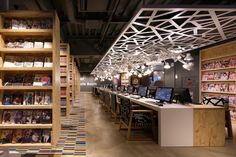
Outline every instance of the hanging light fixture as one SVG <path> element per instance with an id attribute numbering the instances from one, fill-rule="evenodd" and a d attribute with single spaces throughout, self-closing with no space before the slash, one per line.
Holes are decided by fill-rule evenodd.
<path id="1" fill-rule="evenodd" d="M 190 53 L 187 53 L 185 58 L 184 59 L 184 60 L 189 61 L 193 60 L 193 58 Z"/>
<path id="2" fill-rule="evenodd" d="M 171 67 L 169 63 L 167 62 L 165 62 L 164 69 L 170 69 Z"/>

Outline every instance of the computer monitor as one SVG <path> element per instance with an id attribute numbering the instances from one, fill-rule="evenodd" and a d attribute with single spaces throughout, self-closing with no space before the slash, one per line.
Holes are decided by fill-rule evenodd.
<path id="1" fill-rule="evenodd" d="M 169 87 L 160 87 L 162 88 L 157 88 L 155 96 L 155 99 L 159 100 L 160 102 L 164 102 L 171 103 L 172 101 L 173 92 L 173 88 Z"/>
<path id="2" fill-rule="evenodd" d="M 192 101 L 190 93 L 188 88 L 175 88 L 174 91 L 174 98 L 177 102 L 184 103 L 191 103 Z"/>
<path id="3" fill-rule="evenodd" d="M 138 95 L 142 97 L 146 97 L 147 93 L 147 87 L 145 86 L 140 86 L 138 90 Z"/>
<path id="4" fill-rule="evenodd" d="M 156 97 L 155 96 L 156 91 L 157 87 L 155 86 L 151 86 L 148 88 L 149 92 L 149 96 L 152 98 Z"/>
<path id="5" fill-rule="evenodd" d="M 132 94 L 134 90 L 134 87 L 132 86 L 128 86 L 127 89 L 127 93 Z"/>

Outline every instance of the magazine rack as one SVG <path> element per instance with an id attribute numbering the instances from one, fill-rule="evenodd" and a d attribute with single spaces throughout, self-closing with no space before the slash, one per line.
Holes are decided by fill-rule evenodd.
<path id="1" fill-rule="evenodd" d="M 70 106 L 72 106 L 74 101 L 75 95 L 74 91 L 75 91 L 74 85 L 75 81 L 75 75 L 74 71 L 75 69 L 74 56 L 70 56 L 69 72 L 69 79 L 70 89 L 69 87 L 70 91 L 69 89 L 70 93 L 69 91 L 70 95 L 69 93 L 70 97 Z"/>
<path id="2" fill-rule="evenodd" d="M 39 129 L 38 135 L 40 140 L 37 143 L 30 140 L 27 142 L 12 142 L 12 141 L 1 143 L 0 147 L 31 147 L 29 148 L 36 147 L 38 148 L 43 147 L 50 147 L 55 146 L 59 138 L 60 132 L 60 95 L 59 97 L 60 88 L 59 59 L 60 33 L 60 27 L 59 20 L 55 12 L 46 12 L 24 11 L 9 11 L 0 13 L 0 87 L 0 118 L 0 130 L 1 137 L 3 136 L 2 132 L 8 132 L 9 136 L 11 131 L 12 132 L 11 136 L 16 136 L 14 132 L 20 132 L 24 130 L 30 130 L 35 131 L 35 129 Z M 40 113 L 47 110 L 51 115 L 51 123 L 43 123 L 37 124 L 29 123 L 25 124 L 19 123 L 20 124 L 10 123 L 2 123 L 4 112 L 9 111 L 16 111 L 20 112 L 29 111 L 34 111 L 38 111 L 39 117 L 44 116 Z M 25 92 L 51 92 L 51 104 L 35 104 L 35 102 L 27 105 L 23 105 L 23 100 L 18 100 L 20 104 L 4 104 L 4 101 L 6 93 L 23 93 Z M 4 86 L 4 82 L 8 81 L 5 76 L 9 74 L 33 74 L 31 75 L 40 74 L 51 75 L 51 85 L 41 86 L 26 85 L 21 82 L 19 84 Z M 46 60 L 44 60 L 44 66 L 38 67 L 33 66 L 29 67 L 19 66 L 23 62 L 27 62 L 23 60 L 29 56 L 33 58 L 42 57 L 47 57 L 51 58 L 51 64 L 49 61 L 48 67 L 45 67 Z M 44 131 L 49 130 L 47 137 L 52 140 L 46 142 L 41 139 L 40 131 Z M 13 56 L 9 63 L 13 65 L 18 65 L 18 67 L 14 66 L 10 67 L 3 66 L 6 61 L 6 56 Z M 20 58 L 20 60 L 13 60 L 16 58 Z M 34 65 L 36 65 L 36 58 L 34 61 Z M 31 131 L 28 137 L 32 136 Z M 35 99 L 38 98 L 35 93 Z"/>
<path id="3" fill-rule="evenodd" d="M 228 43 L 209 48 L 201 50 L 200 57 L 200 78 L 201 82 L 200 89 L 200 101 L 205 97 L 214 97 L 219 99 L 221 98 L 229 100 L 229 109 L 231 112 L 231 118 L 233 123 L 235 123 L 236 121 L 236 53 L 235 55 L 236 49 L 236 42 L 234 41 Z"/>
<path id="4" fill-rule="evenodd" d="M 69 94 L 70 96 L 69 89 L 69 65 L 70 53 L 70 49 L 69 44 L 63 43 L 61 43 L 60 46 L 60 70 L 61 76 L 60 74 L 61 80 L 61 115 L 64 116 L 68 116 L 70 111 L 70 105 Z"/>

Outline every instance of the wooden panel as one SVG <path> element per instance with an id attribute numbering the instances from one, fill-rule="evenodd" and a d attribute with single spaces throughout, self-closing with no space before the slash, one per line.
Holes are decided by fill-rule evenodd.
<path id="1" fill-rule="evenodd" d="M 203 108 L 205 109 L 194 109 L 194 146 L 224 146 L 225 142 L 225 113 L 224 108 L 218 109 L 209 109 Z"/>
<path id="2" fill-rule="evenodd" d="M 0 29 L 0 33 L 3 35 L 8 36 L 51 36 L 52 34 L 52 29 L 28 29 L 22 30 L 6 29 Z"/>

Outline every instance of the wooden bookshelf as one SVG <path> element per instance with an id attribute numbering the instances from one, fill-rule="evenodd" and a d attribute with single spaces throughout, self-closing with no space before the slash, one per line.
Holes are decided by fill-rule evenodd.
<path id="1" fill-rule="evenodd" d="M 59 19 L 56 14 L 56 12 L 25 11 L 8 11 L 6 12 L 1 12 L 0 15 L 0 117 L 2 117 L 5 110 L 37 110 L 48 110 L 52 112 L 52 123 L 46 124 L 2 124 L 2 120 L 0 123 L 0 134 L 3 129 L 8 129 L 13 130 L 22 129 L 26 130 L 31 129 L 47 129 L 51 130 L 51 143 L 12 143 L 0 144 L 0 147 L 11 148 L 18 147 L 22 148 L 45 147 L 52 147 L 56 146 L 58 140 L 60 135 L 61 126 L 60 121 L 60 105 L 59 107 L 60 99 L 60 63 L 59 59 L 60 37 L 60 24 Z M 44 91 L 52 92 L 52 104 L 48 105 L 12 105 L 4 105 L 3 101 L 4 99 L 4 94 L 8 93 L 22 93 L 26 91 L 34 92 L 39 91 L 46 92 Z M 5 75 L 9 73 L 20 73 L 27 74 L 43 73 L 50 74 L 51 78 L 52 86 L 3 86 L 3 80 L 5 79 Z M 14 56 L 24 58 L 25 56 L 40 57 L 52 57 L 52 67 L 44 67 L 40 68 L 36 67 L 3 67 L 6 55 Z M 12 29 L 6 26 L 7 21 L 12 21 L 12 19 L 27 19 L 27 18 L 35 20 L 39 19 L 40 20 L 44 19 L 52 22 L 52 28 L 48 29 L 38 28 L 40 29 Z M 13 48 L 10 46 L 6 46 L 9 41 L 13 43 L 18 40 L 21 40 L 21 44 L 27 44 L 24 42 L 29 41 L 29 38 L 31 43 L 42 41 L 44 45 L 46 41 L 52 44 L 46 48 L 18 48 Z"/>
<path id="2" fill-rule="evenodd" d="M 236 60 L 236 41 L 232 41 L 234 42 L 228 42 L 228 43 L 209 48 L 201 50 L 200 57 L 200 81 L 201 79 L 200 92 L 200 103 L 203 96 L 217 97 L 221 97 L 229 99 L 229 104 L 231 111 L 232 122 L 233 120 L 235 124 L 236 122 L 236 92 L 232 92 L 232 90 L 229 90 L 228 84 L 232 85 L 236 87 L 236 78 L 232 78 L 232 77 L 231 73 L 235 73 L 236 71 L 236 65 L 233 64 L 234 60 Z M 213 84 L 215 83 L 219 85 L 226 85 L 228 88 L 225 92 L 218 92 L 209 91 L 205 89 L 202 89 L 205 84 L 204 88 L 206 88 L 208 83 L 209 84 Z M 216 75 L 223 76 L 223 74 L 227 76 L 228 79 L 220 80 L 219 79 L 213 80 L 208 80 L 202 79 L 208 77 L 209 73 L 210 74 L 209 78 L 213 77 L 214 76 L 214 79 L 218 77 L 214 75 Z M 231 74 L 231 79 L 230 77 Z"/>
<path id="3" fill-rule="evenodd" d="M 69 95 L 69 64 L 70 49 L 69 44 L 65 43 L 61 43 L 60 46 L 60 54 L 61 60 L 63 57 L 64 61 L 62 61 L 64 62 L 60 61 L 60 66 L 61 68 L 65 68 L 66 70 L 66 72 L 65 73 L 61 73 L 60 77 L 62 78 L 60 79 L 64 79 L 66 80 L 65 84 L 64 82 L 62 83 L 61 81 L 60 85 L 61 89 L 66 90 L 66 95 L 62 95 L 61 94 L 60 99 L 65 101 L 66 103 L 66 105 L 62 105 L 61 103 L 61 116 L 68 116 L 70 112 Z"/>

